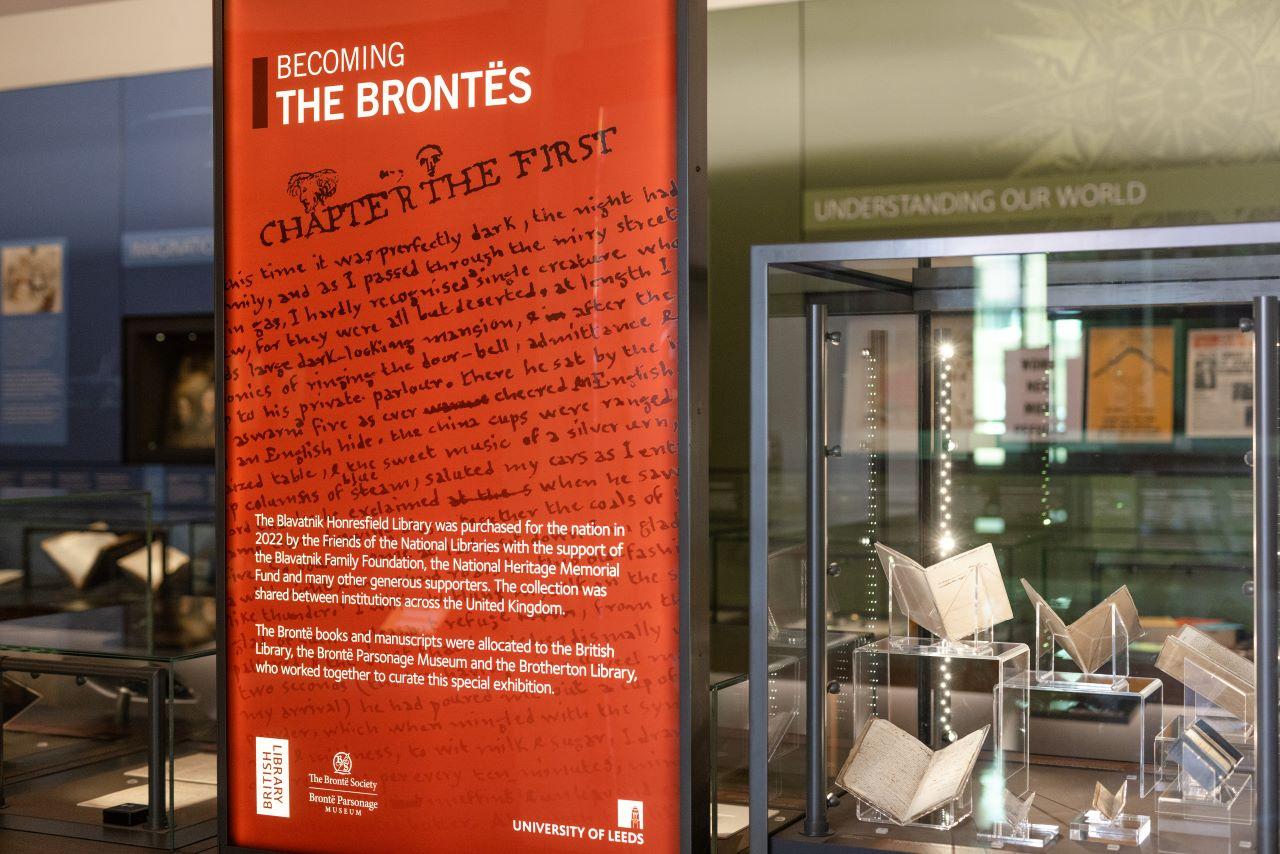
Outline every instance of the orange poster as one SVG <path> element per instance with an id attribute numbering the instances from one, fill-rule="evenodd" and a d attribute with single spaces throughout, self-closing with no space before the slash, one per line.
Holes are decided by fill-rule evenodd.
<path id="1" fill-rule="evenodd" d="M 385 0 L 357 5 L 309 0 L 225 0 L 223 71 L 225 90 L 225 437 L 227 809 L 231 845 L 280 852 L 677 852 L 680 830 L 677 367 L 676 4 L 667 0 Z"/>
<path id="2" fill-rule="evenodd" d="M 1155 327 L 1097 327 L 1089 329 L 1086 439 L 1098 442 L 1170 442 L 1173 437 L 1174 405 L 1174 338 L 1172 326 Z"/>

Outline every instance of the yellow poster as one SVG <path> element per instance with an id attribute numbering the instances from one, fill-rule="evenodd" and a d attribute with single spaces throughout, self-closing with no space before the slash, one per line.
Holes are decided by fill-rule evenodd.
<path id="1" fill-rule="evenodd" d="M 1174 336 L 1172 327 L 1104 327 L 1091 329 L 1089 335 L 1086 431 L 1090 441 L 1132 442 L 1169 442 L 1173 437 L 1174 401 Z"/>

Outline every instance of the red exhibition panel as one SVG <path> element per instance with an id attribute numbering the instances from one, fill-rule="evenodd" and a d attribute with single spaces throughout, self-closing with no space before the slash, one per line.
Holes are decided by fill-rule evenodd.
<path id="1" fill-rule="evenodd" d="M 224 13 L 226 469 L 229 834 L 233 845 L 288 852 L 678 851 L 679 845 L 676 236 L 676 20 L 671 0 L 382 0 L 354 5 L 310 0 L 226 0 Z"/>

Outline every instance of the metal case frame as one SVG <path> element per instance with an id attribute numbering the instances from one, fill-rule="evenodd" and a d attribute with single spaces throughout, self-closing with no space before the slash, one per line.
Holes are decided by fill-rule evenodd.
<path id="1" fill-rule="evenodd" d="M 957 307 L 945 291 L 916 292 L 899 282 L 858 273 L 841 266 L 846 261 L 1041 253 L 1088 252 L 1280 244 L 1280 222 L 1176 227 L 753 246 L 751 253 L 750 536 L 750 721 L 767 722 L 768 610 L 768 335 L 769 273 L 772 268 L 878 289 L 911 299 L 913 307 L 926 320 L 929 311 Z M 1280 392 L 1275 387 L 1280 378 L 1279 347 L 1255 348 L 1256 408 L 1272 417 L 1255 417 L 1254 454 L 1254 611 L 1255 663 L 1277 661 L 1277 513 L 1280 509 Z M 1259 668 L 1256 744 L 1272 746 L 1257 752 L 1256 787 L 1258 850 L 1266 854 L 1280 852 L 1277 830 L 1277 796 L 1280 792 L 1280 761 L 1274 746 L 1280 742 L 1280 696 L 1276 666 Z M 1204 299 L 1205 284 L 1193 280 L 1162 282 L 1159 303 L 1168 305 L 1186 303 L 1253 303 L 1257 336 L 1273 341 L 1280 341 L 1280 277 L 1259 288 L 1259 278 L 1215 282 L 1213 299 Z M 769 852 L 767 729 L 753 724 L 749 732 L 751 845 L 756 852 Z M 1099 306 L 1150 303 L 1153 294 L 1140 284 L 1098 283 L 1051 287 L 1047 303 Z M 821 816 L 806 816 L 806 826 L 819 830 L 827 828 L 825 792 L 808 794 L 807 804 L 818 807 Z M 806 684 L 807 697 L 822 697 L 825 684 Z M 821 640 L 811 634 L 806 643 L 810 649 L 820 648 Z M 824 567 L 810 567 L 810 573 L 826 574 Z M 811 621 L 810 632 L 821 623 Z"/>

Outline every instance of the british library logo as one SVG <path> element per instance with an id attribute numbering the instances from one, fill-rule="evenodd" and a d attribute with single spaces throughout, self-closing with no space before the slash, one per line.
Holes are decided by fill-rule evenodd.
<path id="1" fill-rule="evenodd" d="M 270 738 L 256 737 L 257 775 L 257 814 L 287 818 L 290 814 L 289 744 L 287 740 Z"/>

